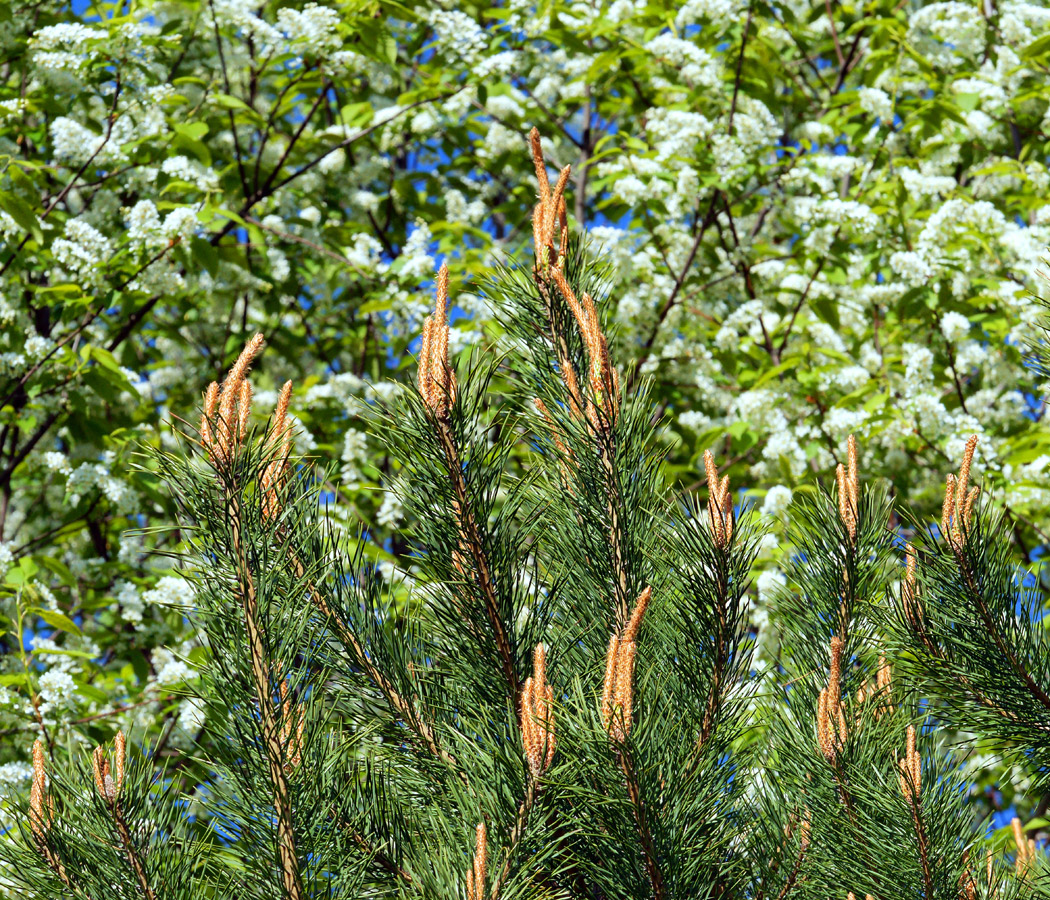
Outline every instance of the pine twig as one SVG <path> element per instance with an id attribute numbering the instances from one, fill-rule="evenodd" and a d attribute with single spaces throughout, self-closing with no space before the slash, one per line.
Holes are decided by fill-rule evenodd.
<path id="1" fill-rule="evenodd" d="M 791 871 L 784 885 L 777 896 L 777 900 L 784 900 L 797 883 L 799 875 L 809 843 L 809 824 L 806 820 L 802 826 L 804 830 L 803 833 L 799 851 Z"/>
<path id="2" fill-rule="evenodd" d="M 504 676 L 516 709 L 521 693 L 521 685 L 509 636 L 500 615 L 498 596 L 480 532 L 471 508 L 471 502 L 450 423 L 444 416 L 434 416 L 436 434 L 444 454 L 446 465 L 458 506 L 458 517 L 464 544 L 470 555 L 479 588 L 483 596 L 486 614 L 492 629 Z"/>
<path id="3" fill-rule="evenodd" d="M 497 900 L 510 872 L 514 853 L 524 834 L 528 819 L 540 789 L 542 783 L 535 779 L 530 779 L 523 799 L 518 809 L 514 824 L 510 833 L 510 844 L 507 850 L 504 863 L 492 884 L 488 900 Z"/>
<path id="4" fill-rule="evenodd" d="M 460 553 L 465 549 L 473 565 L 474 577 L 481 594 L 504 675 L 515 709 L 519 711 L 522 684 L 518 674 L 511 638 L 501 617 L 498 593 L 479 527 L 476 520 L 450 418 L 450 412 L 456 401 L 458 392 L 456 373 L 449 360 L 448 344 L 449 272 L 446 263 L 437 274 L 435 312 L 424 321 L 418 369 L 418 390 L 441 451 L 454 494 L 453 509 L 459 530 L 460 551 L 454 551 L 453 560 L 461 571 Z"/>
<path id="5" fill-rule="evenodd" d="M 631 803 L 649 881 L 652 888 L 655 900 L 664 900 L 665 892 L 662 872 L 659 865 L 656 849 L 648 822 L 645 806 L 633 761 L 624 747 L 617 751 Z"/>
<path id="6" fill-rule="evenodd" d="M 358 663 L 383 694 L 392 710 L 400 716 L 418 735 L 432 754 L 443 762 L 458 770 L 457 760 L 439 745 L 432 725 L 423 718 L 414 707 L 376 666 L 369 657 L 357 636 L 344 620 L 334 612 L 326 597 L 313 580 L 308 578 L 305 566 L 295 551 L 289 547 L 289 554 L 295 574 L 299 579 L 305 579 L 311 601 L 321 615 L 331 623 L 341 641 L 350 649 Z"/>
<path id="7" fill-rule="evenodd" d="M 270 679 L 270 660 L 259 615 L 257 591 L 242 533 L 241 510 L 235 463 L 237 454 L 246 437 L 252 394 L 251 384 L 246 379 L 250 366 L 263 347 L 263 334 L 256 334 L 246 344 L 221 386 L 214 382 L 207 388 L 199 431 L 200 443 L 210 454 L 222 492 L 236 579 L 234 593 L 243 613 L 254 690 L 259 713 L 259 722 L 270 781 L 274 792 L 273 800 L 277 823 L 277 849 L 285 900 L 302 900 L 305 896 L 296 848 L 293 813 L 281 727 L 275 707 Z M 274 512 L 271 505 L 275 491 L 273 480 L 281 468 L 276 457 L 264 472 L 261 484 L 264 516 Z M 284 441 L 280 454 L 286 459 L 290 436 L 282 425 L 291 389 L 290 381 L 283 387 L 277 412 Z"/>
<path id="8" fill-rule="evenodd" d="M 248 564 L 241 534 L 239 501 L 231 488 L 227 493 L 227 512 L 231 535 L 231 542 L 237 568 L 237 591 L 244 614 L 256 698 L 259 708 L 260 724 L 270 777 L 275 793 L 274 804 L 277 817 L 279 861 L 281 866 L 283 891 L 288 900 L 303 900 L 304 894 L 296 848 L 289 785 L 284 766 L 284 754 L 272 701 L 265 646 L 258 619 L 258 601 L 255 585 Z"/>
<path id="9" fill-rule="evenodd" d="M 150 884 L 144 863 L 134 843 L 121 803 L 121 794 L 125 777 L 126 753 L 126 741 L 123 731 L 118 731 L 115 740 L 115 763 L 112 774 L 109 761 L 102 747 L 96 747 L 92 755 L 92 760 L 94 779 L 98 793 L 103 803 L 109 811 L 120 841 L 121 847 L 134 874 L 144 900 L 156 900 L 156 895 Z"/>

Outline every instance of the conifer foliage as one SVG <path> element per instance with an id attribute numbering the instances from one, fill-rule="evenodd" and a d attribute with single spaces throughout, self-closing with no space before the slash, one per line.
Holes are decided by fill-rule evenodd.
<path id="1" fill-rule="evenodd" d="M 796 506 L 790 578 L 773 603 L 784 651 L 777 670 L 762 677 L 752 663 L 749 572 L 762 534 L 709 451 L 705 456 L 707 502 L 672 497 L 661 474 L 659 415 L 643 381 L 628 387 L 610 353 L 602 263 L 569 231 L 565 195 L 569 169 L 550 180 L 536 131 L 529 139 L 538 185 L 532 260 L 498 267 L 483 289 L 499 324 L 502 355 L 453 360 L 448 347 L 454 281 L 447 265 L 436 274 L 436 304 L 421 333 L 417 386 L 368 411 L 400 470 L 396 485 L 407 510 L 411 579 L 389 586 L 323 503 L 328 475 L 311 460 L 294 456 L 287 383 L 264 430 L 252 427 L 250 370 L 264 349 L 261 334 L 250 340 L 224 380 L 206 389 L 200 425 L 158 463 L 182 512 L 184 570 L 197 584 L 193 619 L 212 652 L 200 693 L 213 726 L 190 759 L 161 766 L 159 752 L 121 733 L 89 756 L 39 740 L 33 748 L 34 777 L 12 840 L 2 845 L 27 896 L 175 900 L 194 898 L 655 898 L 792 898 L 1007 898 L 1039 892 L 1040 852 L 1018 821 L 1009 854 L 987 842 L 967 809 L 964 745 L 947 745 L 937 731 L 945 723 L 1021 760 L 1039 778 L 1048 770 L 1050 664 L 1045 632 L 996 520 L 983 512 L 969 483 L 970 442 L 959 474 L 949 478 L 941 526 L 903 554 L 885 491 L 861 485 L 861 447 L 850 437 L 833 491 Z M 489 388 L 498 370 L 509 388 L 497 395 Z"/>

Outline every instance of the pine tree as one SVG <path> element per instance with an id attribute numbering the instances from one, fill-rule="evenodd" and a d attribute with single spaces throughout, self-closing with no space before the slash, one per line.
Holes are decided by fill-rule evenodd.
<path id="1" fill-rule="evenodd" d="M 661 419 L 642 381 L 628 389 L 612 359 L 603 265 L 585 242 L 570 235 L 566 212 L 567 167 L 550 182 L 537 132 L 529 138 L 538 185 L 532 260 L 498 266 L 482 290 L 498 317 L 500 353 L 476 352 L 457 362 L 449 354 L 450 270 L 437 273 L 435 307 L 421 334 L 417 383 L 369 412 L 400 472 L 395 484 L 408 514 L 405 579 L 388 586 L 369 559 L 367 535 L 351 536 L 325 503 L 328 472 L 294 453 L 287 383 L 264 430 L 252 428 L 250 370 L 263 349 L 261 334 L 250 341 L 223 381 L 207 387 L 200 424 L 157 463 L 181 510 L 182 568 L 196 585 L 195 622 L 211 651 L 199 688 L 212 726 L 192 757 L 170 763 L 122 732 L 89 755 L 36 742 L 32 788 L 3 847 L 27 896 L 161 900 L 349 897 L 499 898 L 777 898 L 1010 898 L 1040 891 L 1038 852 L 1018 821 L 1014 859 L 989 851 L 967 805 L 965 753 L 937 733 L 945 722 L 1045 773 L 1049 657 L 1037 605 L 1014 569 L 998 522 L 986 519 L 968 482 L 972 442 L 959 475 L 949 480 L 940 533 L 910 550 L 899 591 L 899 534 L 889 527 L 893 503 L 881 488 L 860 485 L 860 448 L 851 437 L 834 489 L 797 506 L 789 581 L 772 604 L 784 650 L 768 677 L 757 672 L 749 628 L 750 572 L 761 530 L 710 452 L 705 455 L 707 502 L 675 496 L 661 468 Z"/>

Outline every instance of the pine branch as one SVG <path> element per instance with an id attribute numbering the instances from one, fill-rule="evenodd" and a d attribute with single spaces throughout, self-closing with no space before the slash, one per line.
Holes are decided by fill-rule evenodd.
<path id="1" fill-rule="evenodd" d="M 921 802 L 917 797 L 913 797 L 909 804 L 916 835 L 925 891 L 924 897 L 934 897 L 933 880 L 929 855 L 928 841 L 922 820 Z"/>
<path id="2" fill-rule="evenodd" d="M 277 816 L 278 848 L 284 893 L 288 900 L 303 900 L 304 895 L 296 847 L 289 787 L 284 765 L 284 752 L 274 709 L 265 646 L 258 617 L 258 604 L 255 585 L 248 563 L 241 533 L 240 509 L 234 486 L 230 485 L 226 491 L 227 518 L 237 573 L 236 593 L 243 610 L 249 649 L 255 694 L 259 710 L 260 724 L 270 777 L 274 791 L 274 805 Z"/>
<path id="3" fill-rule="evenodd" d="M 784 885 L 777 896 L 777 900 L 784 900 L 795 886 L 804 860 L 805 854 L 808 848 L 808 827 L 803 835 L 799 850 L 791 871 Z M 808 823 L 804 823 L 804 829 Z"/>
<path id="4" fill-rule="evenodd" d="M 79 896 L 89 897 L 89 895 L 79 890 L 69 877 L 63 864 L 58 856 L 48 843 L 45 836 L 34 834 L 34 841 L 41 856 L 48 867 L 60 880 L 65 887 Z"/>
<path id="5" fill-rule="evenodd" d="M 640 842 L 647 874 L 655 900 L 665 900 L 664 880 L 642 797 L 638 777 L 629 752 L 624 748 L 618 748 L 617 752 L 624 777 L 637 827 L 638 837 Z"/>
<path id="6" fill-rule="evenodd" d="M 541 785 L 537 779 L 530 778 L 528 784 L 525 795 L 520 805 L 509 837 L 510 842 L 504 863 L 492 885 L 490 892 L 489 900 L 497 900 L 510 872 L 514 854 L 525 832 L 529 817 Z"/>
<path id="7" fill-rule="evenodd" d="M 458 506 L 458 518 L 462 537 L 471 558 L 478 586 L 482 593 L 485 608 L 502 666 L 503 674 L 516 710 L 519 706 L 521 686 L 510 641 L 499 611 L 499 602 L 494 581 L 478 526 L 474 516 L 461 461 L 447 416 L 438 414 L 432 417 L 436 435 L 443 451 L 447 471 Z"/>
<path id="8" fill-rule="evenodd" d="M 725 552 L 720 552 L 719 557 L 720 564 L 716 573 L 716 595 L 715 650 L 711 673 L 711 680 L 704 712 L 698 744 L 698 749 L 702 749 L 710 738 L 715 726 L 716 717 L 723 700 L 723 681 L 730 651 L 727 616 L 727 609 L 729 602 L 727 575 L 725 565 L 728 561 Z"/>
<path id="9" fill-rule="evenodd" d="M 1002 707 L 977 688 L 969 677 L 949 666 L 944 650 L 929 633 L 921 606 L 914 597 L 915 585 L 912 579 L 911 587 L 912 597 L 902 596 L 902 603 L 899 610 L 904 627 L 902 631 L 915 637 L 930 656 L 944 667 L 961 687 L 964 694 L 969 696 L 976 702 L 990 710 L 1015 723 L 1019 721 L 1019 717 L 1013 712 Z M 909 590 L 906 583 L 904 590 Z M 913 573 L 910 577 L 914 579 Z"/>
<path id="10" fill-rule="evenodd" d="M 145 900 L 156 900 L 156 895 L 150 885 L 143 862 L 134 845 L 130 831 L 118 801 L 111 806 L 113 821 L 119 835 L 122 848 L 133 871 L 140 889 Z"/>
<path id="11" fill-rule="evenodd" d="M 632 600 L 623 549 L 623 527 L 620 515 L 620 493 L 615 458 L 613 429 L 593 429 L 595 450 L 604 477 L 606 511 L 608 518 L 608 539 L 615 591 L 614 607 L 617 629 L 622 628 L 626 623 Z M 559 368 L 563 375 L 570 409 L 580 411 L 585 405 L 578 386 L 580 379 L 571 357 L 562 316 L 555 306 L 554 287 L 537 266 L 533 271 L 535 284 L 545 307 L 549 339 L 555 348 Z M 572 373 L 568 377 L 563 373 Z"/>
<path id="12" fill-rule="evenodd" d="M 353 654 L 355 659 L 383 694 L 392 710 L 404 720 L 418 735 L 432 755 L 458 771 L 461 780 L 466 777 L 459 770 L 457 759 L 439 745 L 433 727 L 420 715 L 413 705 L 400 694 L 392 683 L 373 663 L 357 636 L 344 619 L 334 613 L 332 606 L 314 580 L 308 578 L 306 569 L 298 555 L 292 548 L 288 550 L 295 575 L 305 582 L 311 601 L 320 613 L 331 624 L 340 640 Z"/>
<path id="13" fill-rule="evenodd" d="M 369 845 L 363 836 L 344 824 L 350 833 L 352 840 L 368 855 L 381 865 L 383 869 L 396 876 L 407 884 L 413 884 L 413 878 L 409 873 L 399 866 L 386 854 Z"/>
<path id="14" fill-rule="evenodd" d="M 597 441 L 599 458 L 605 477 L 607 511 L 609 518 L 609 546 L 615 580 L 616 594 L 615 608 L 617 625 L 621 628 L 627 621 L 631 600 L 628 583 L 628 572 L 624 557 L 622 526 L 620 516 L 620 489 L 617 469 L 614 460 L 615 453 L 610 430 L 607 441 L 604 434 Z"/>
<path id="15" fill-rule="evenodd" d="M 1050 710 L 1050 698 L 1036 682 L 1022 662 L 1004 640 L 992 617 L 984 596 L 977 586 L 965 556 L 964 548 L 960 547 L 956 552 L 957 562 L 966 587 L 988 633 L 998 650 L 1008 662 L 1015 673 L 1020 677 L 1028 691 L 1045 709 Z"/>

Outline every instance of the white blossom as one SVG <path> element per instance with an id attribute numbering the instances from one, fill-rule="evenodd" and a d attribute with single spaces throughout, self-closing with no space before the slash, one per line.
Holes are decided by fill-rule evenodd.
<path id="1" fill-rule="evenodd" d="M 151 660 L 155 672 L 156 682 L 161 685 L 170 685 L 180 683 L 193 677 L 195 673 L 183 660 L 177 658 L 170 649 L 162 647 L 153 650 Z"/>
<path id="2" fill-rule="evenodd" d="M 953 344 L 957 343 L 969 335 L 970 329 L 970 322 L 968 318 L 960 313 L 954 312 L 946 312 L 941 319 L 941 331 L 947 341 Z"/>
<path id="3" fill-rule="evenodd" d="M 766 604 L 781 589 L 788 583 L 786 577 L 779 569 L 773 568 L 765 571 L 760 574 L 756 580 L 756 585 L 761 603 Z"/>
<path id="4" fill-rule="evenodd" d="M 54 341 L 51 339 L 34 333 L 26 338 L 23 350 L 28 360 L 39 360 L 46 356 L 54 346 Z"/>
<path id="5" fill-rule="evenodd" d="M 32 777 L 33 773 L 32 765 L 21 762 L 9 762 L 0 765 L 0 784 L 9 785 L 19 785 L 29 781 Z"/>
<path id="6" fill-rule="evenodd" d="M 310 1 L 300 11 L 290 7 L 283 7 L 277 11 L 277 26 L 295 46 L 301 44 L 304 52 L 312 56 L 323 56 L 341 46 L 341 39 L 337 30 L 340 20 L 340 16 L 337 10 Z"/>
<path id="7" fill-rule="evenodd" d="M 142 596 L 143 602 L 167 608 L 191 608 L 194 604 L 194 593 L 192 585 L 183 578 L 176 576 L 164 576 L 158 580 L 154 587 L 144 592 Z"/>
<path id="8" fill-rule="evenodd" d="M 100 284 L 104 275 L 103 266 L 112 253 L 112 246 L 109 240 L 99 231 L 81 219 L 70 219 L 65 226 L 65 237 L 57 239 L 51 248 L 56 262 L 76 278 L 90 284 Z"/>
<path id="9" fill-rule="evenodd" d="M 389 491 L 385 493 L 383 501 L 376 515 L 377 524 L 386 528 L 396 528 L 400 523 L 403 517 L 403 509 L 401 497 L 395 491 Z"/>
<path id="10" fill-rule="evenodd" d="M 773 518 L 778 518 L 782 516 L 791 502 L 793 494 L 789 487 L 782 485 L 774 485 L 766 493 L 761 511 L 762 515 Z"/>
<path id="11" fill-rule="evenodd" d="M 181 180 L 192 184 L 201 190 L 215 190 L 218 186 L 218 180 L 215 172 L 200 163 L 185 156 L 180 155 L 168 157 L 161 162 L 161 171 L 172 178 Z"/>
<path id="12" fill-rule="evenodd" d="M 864 87 L 858 91 L 858 98 L 862 109 L 881 120 L 883 124 L 888 124 L 892 116 L 893 105 L 891 97 L 884 91 L 878 88 Z"/>
<path id="13" fill-rule="evenodd" d="M 78 689 L 71 675 L 66 671 L 54 668 L 45 672 L 38 680 L 39 693 L 42 700 L 41 713 L 46 712 L 55 708 L 68 705 L 78 693 Z"/>
<path id="14" fill-rule="evenodd" d="M 191 697 L 182 701 L 179 706 L 178 726 L 185 732 L 192 735 L 197 733 L 204 725 L 206 717 L 203 701 L 195 697 Z"/>
<path id="15" fill-rule="evenodd" d="M 645 45 L 646 50 L 680 73 L 683 80 L 698 87 L 714 88 L 718 83 L 720 76 L 720 69 L 714 58 L 705 50 L 697 46 L 694 42 L 676 37 L 669 32 L 665 32 L 649 40 Z"/>

